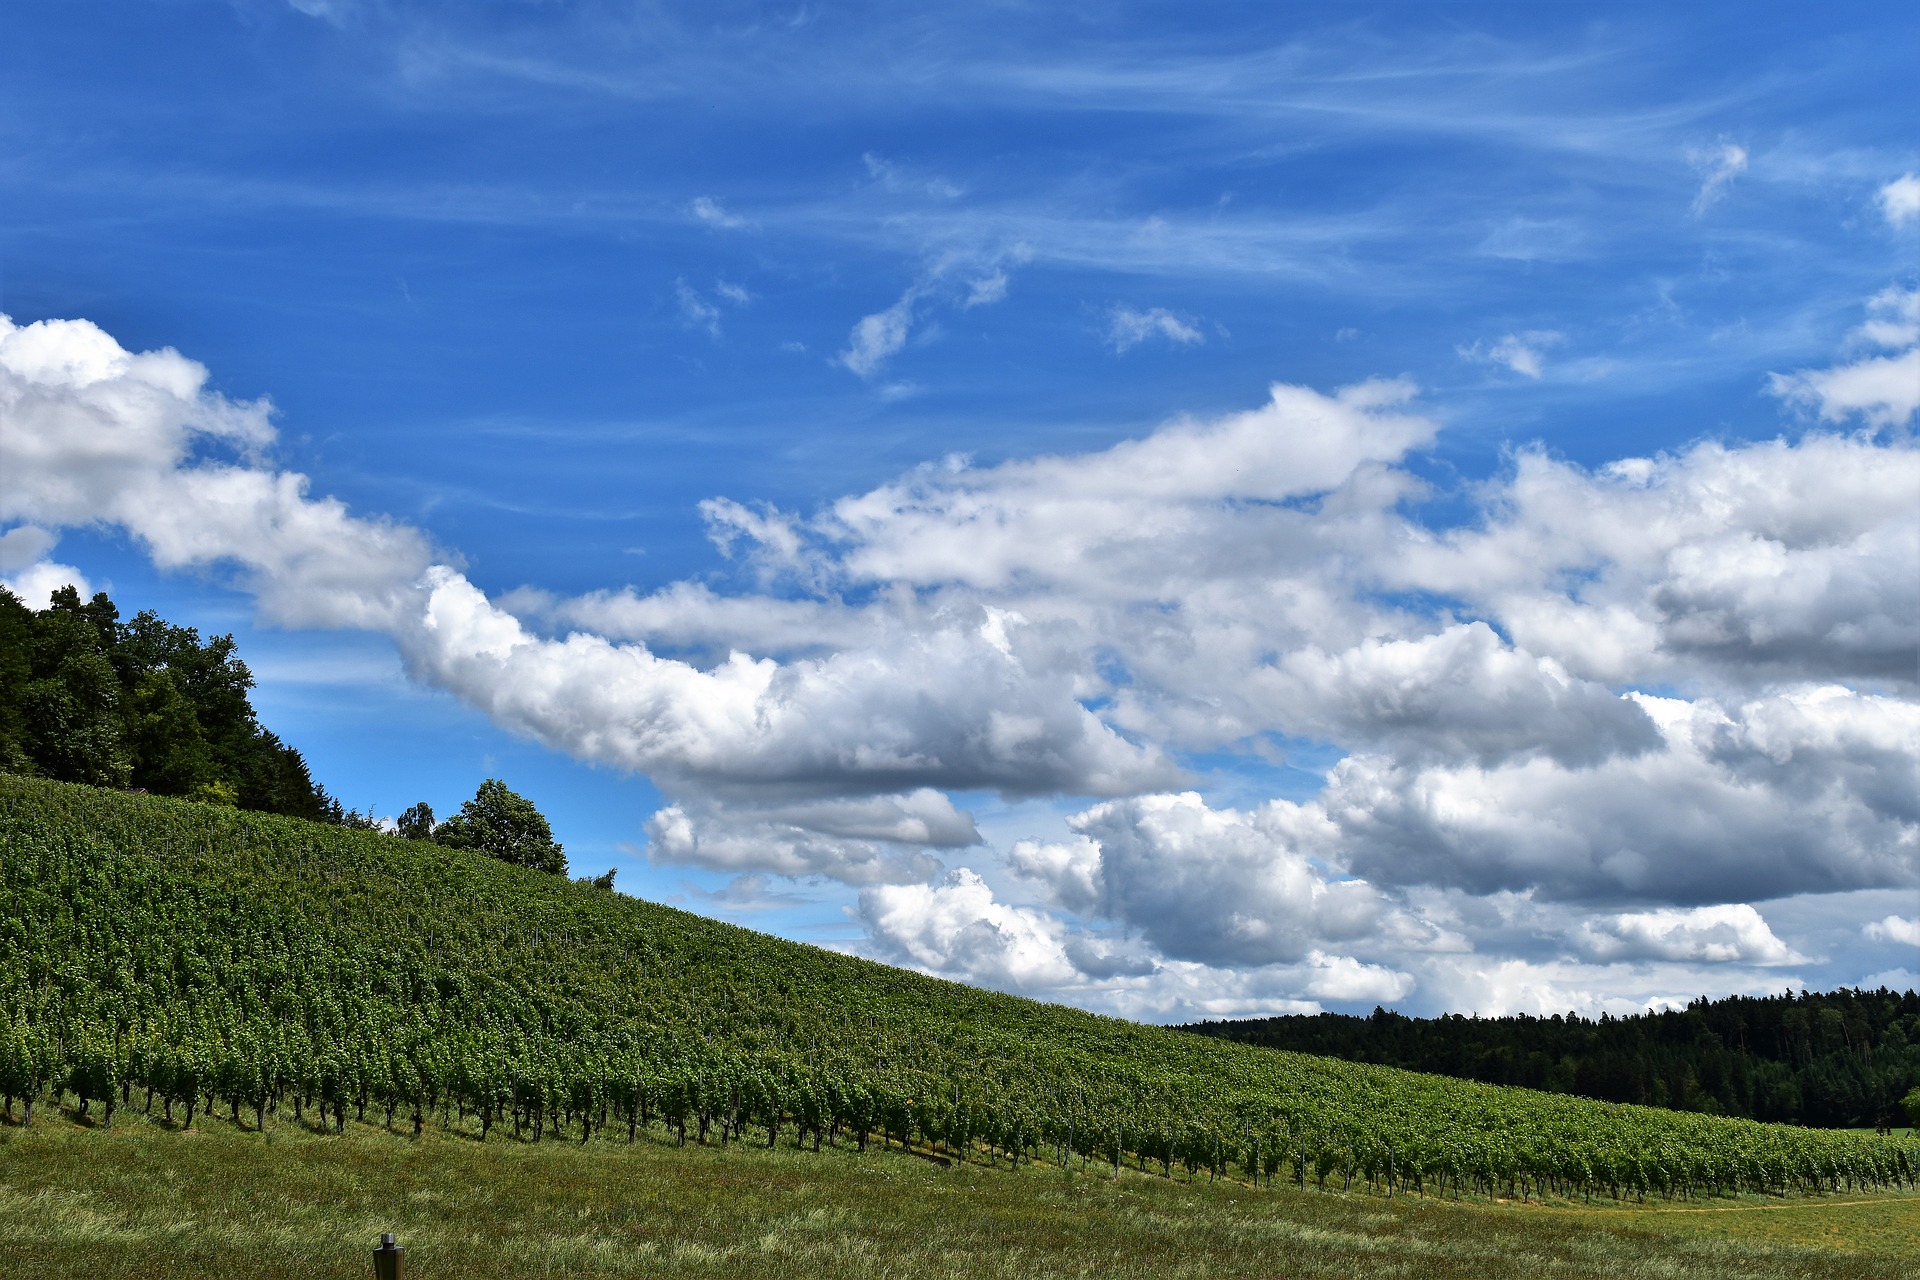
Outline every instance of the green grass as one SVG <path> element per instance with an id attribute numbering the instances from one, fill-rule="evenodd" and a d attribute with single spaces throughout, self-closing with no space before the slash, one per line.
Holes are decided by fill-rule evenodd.
<path id="1" fill-rule="evenodd" d="M 1098 1170 L 944 1168 L 900 1152 L 775 1149 L 671 1148 L 655 1136 L 636 1143 L 480 1142 L 432 1129 L 420 1140 L 350 1123 L 344 1137 L 321 1136 L 283 1117 L 262 1136 L 213 1119 L 184 1134 L 132 1114 L 107 1133 L 46 1109 L 32 1130 L 0 1125 L 0 1274 L 42 1277 L 368 1277 L 370 1248 L 385 1229 L 400 1235 L 414 1279 L 560 1276 L 791 1277 L 1207 1277 L 1859 1277 L 1920 1274 L 1920 1197 L 1894 1194 L 1589 1208 L 1447 1201 L 1184 1181 Z"/>

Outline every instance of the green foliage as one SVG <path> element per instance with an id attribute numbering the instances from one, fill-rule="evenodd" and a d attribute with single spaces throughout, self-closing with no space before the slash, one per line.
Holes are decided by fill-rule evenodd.
<path id="1" fill-rule="evenodd" d="M 481 1132 L 545 1133 L 663 1125 L 678 1140 L 723 1142 L 785 1129 L 816 1141 L 912 1143 L 1017 1166 L 1044 1154 L 1057 1161 L 1342 1187 L 1354 1183 L 1423 1194 L 1693 1195 L 1741 1190 L 1800 1191 L 1910 1183 L 1920 1172 L 1920 1140 L 1776 1126 L 1524 1091 L 1278 1052 L 1114 1020 L 971 988 L 760 935 L 446 846 L 202 805 L 0 776 L 0 1079 L 9 1107 L 71 1078 L 81 1046 L 110 1054 L 113 1080 L 189 1117 L 212 1102 L 319 1109 L 339 1127 L 347 1114 L 478 1116 Z"/>
<path id="2" fill-rule="evenodd" d="M 1909 1125 L 1916 1129 L 1920 1129 L 1920 1086 L 1916 1086 L 1913 1090 L 1909 1091 L 1902 1100 L 1902 1107 L 1909 1121 Z"/>
<path id="3" fill-rule="evenodd" d="M 248 698 L 253 681 L 230 636 L 202 637 L 145 611 L 123 624 L 118 609 L 104 592 L 83 603 L 71 586 L 56 591 L 48 608 L 36 612 L 0 587 L 0 770 L 108 787 L 124 787 L 324 821 L 342 821 L 341 807 L 313 782 L 303 757 L 259 725 Z"/>
<path id="4" fill-rule="evenodd" d="M 35 620 L 34 614 L 9 591 L 0 586 L 0 772 L 31 773 L 34 765 L 27 751 L 28 732 L 25 708 L 18 693 L 33 679 L 31 639 Z"/>
<path id="5" fill-rule="evenodd" d="M 531 802 L 514 792 L 497 779 L 487 779 L 454 817 L 432 829 L 432 839 L 450 848 L 478 851 L 513 865 L 564 876 L 567 868 L 563 847 L 554 841 L 549 823 Z"/>
<path id="6" fill-rule="evenodd" d="M 104 655 L 90 648 L 91 636 L 73 626 L 51 628 L 44 675 L 26 684 L 17 695 L 27 728 L 27 753 L 56 777 L 98 786 L 125 786 L 133 772 L 121 714 L 120 691 L 112 666 Z"/>
<path id="7" fill-rule="evenodd" d="M 403 812 L 396 821 L 396 834 L 402 838 L 413 840 L 431 840 L 435 825 L 434 813 L 430 805 L 423 801 L 413 805 Z"/>
<path id="8" fill-rule="evenodd" d="M 229 807 L 238 807 L 236 789 L 230 784 L 220 780 L 200 784 L 188 797 L 198 802 Z"/>
<path id="9" fill-rule="evenodd" d="M 1576 1016 L 1414 1019 L 1379 1009 L 1370 1018 L 1325 1014 L 1193 1024 L 1185 1030 L 1270 1047 L 1610 1100 L 1832 1128 L 1873 1126 L 1894 1121 L 1901 1096 L 1920 1081 L 1920 991 L 1842 991 L 1693 1001 L 1686 1009 L 1591 1020 Z"/>

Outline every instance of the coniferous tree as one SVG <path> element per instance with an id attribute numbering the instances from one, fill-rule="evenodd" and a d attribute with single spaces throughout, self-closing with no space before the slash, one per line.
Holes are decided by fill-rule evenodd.
<path id="1" fill-rule="evenodd" d="M 1576 1015 L 1412 1018 L 1379 1008 L 1369 1018 L 1328 1013 L 1193 1024 L 1190 1031 L 1281 1049 L 1619 1102 L 1771 1121 L 1839 1127 L 1895 1123 L 1903 1095 L 1920 1073 L 1909 1035 L 1911 1010 L 1868 992 L 1843 991 L 1697 1000 L 1685 1008 L 1590 1020 Z"/>

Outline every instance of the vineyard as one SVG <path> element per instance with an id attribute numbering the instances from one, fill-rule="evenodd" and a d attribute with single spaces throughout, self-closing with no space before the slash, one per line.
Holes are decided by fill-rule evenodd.
<path id="1" fill-rule="evenodd" d="M 36 1102 L 67 1098 L 102 1126 L 128 1106 L 186 1123 L 212 1114 L 237 1127 L 267 1127 L 286 1107 L 304 1123 L 458 1127 L 488 1141 L 632 1139 L 644 1129 L 675 1143 L 891 1144 L 950 1161 L 1137 1171 L 1427 1196 L 1694 1197 L 1733 1192 L 1796 1193 L 1911 1185 L 1920 1177 L 1920 1142 L 1616 1105 L 1290 1054 L 1123 1022 L 953 984 L 762 935 L 443 846 L 215 806 L 0 775 L 0 1094 L 13 1121 L 30 1124 Z"/>

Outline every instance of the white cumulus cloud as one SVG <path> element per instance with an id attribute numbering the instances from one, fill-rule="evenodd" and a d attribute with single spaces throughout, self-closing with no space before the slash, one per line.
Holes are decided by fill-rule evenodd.
<path id="1" fill-rule="evenodd" d="M 55 592 L 69 586 L 73 586 L 83 599 L 91 596 L 93 588 L 86 576 L 73 566 L 51 561 L 39 561 L 16 571 L 0 575 L 0 583 L 24 604 L 36 609 L 46 608 Z"/>
<path id="2" fill-rule="evenodd" d="M 1333 856 L 1379 884 L 1451 884 L 1479 893 L 1530 888 L 1563 900 L 1713 903 L 1807 892 L 1920 884 L 1920 704 L 1830 686 L 1768 696 L 1734 707 L 1636 695 L 1664 732 L 1664 749 L 1572 769 L 1544 756 L 1489 768 L 1463 762 L 1422 767 L 1379 756 L 1349 756 L 1336 767 L 1318 804 L 1339 834 Z"/>
<path id="3" fill-rule="evenodd" d="M 1898 229 L 1920 219 L 1920 176 L 1910 173 L 1888 183 L 1877 192 L 1877 201 L 1888 224 Z"/>
<path id="4" fill-rule="evenodd" d="M 1588 468 L 1528 448 L 1461 498 L 1467 518 L 1431 525 L 1414 458 L 1439 432 L 1404 381 L 1368 381 L 1330 392 L 1282 384 L 1245 411 L 1182 419 L 1100 448 L 982 465 L 946 457 L 805 514 L 718 495 L 701 506 L 715 545 L 758 582 L 729 592 L 702 581 L 557 598 L 532 589 L 490 599 L 417 529 L 350 510 L 275 464 L 271 406 L 212 393 L 206 369 L 174 351 L 131 353 L 87 321 L 0 327 L 0 579 L 42 593 L 73 570 L 51 559 L 64 529 L 121 528 L 166 568 L 230 574 L 276 623 L 373 629 L 392 637 L 409 673 L 558 751 L 651 777 L 668 799 L 649 825 L 649 857 L 744 875 L 832 879 L 862 887 L 858 915 L 879 953 L 939 972 L 1136 1011 L 1229 1011 L 1383 998 L 1446 983 L 1499 1007 L 1613 1007 L 1627 989 L 1686 992 L 1699 965 L 1774 983 L 1808 945 L 1769 926 L 1779 896 L 1914 888 L 1920 850 L 1920 456 L 1891 392 L 1802 380 L 1813 408 L 1870 424 L 1747 443 L 1713 441 Z M 1292 799 L 1208 795 L 1210 761 L 1234 752 L 1295 764 Z M 1874 297 L 1848 351 L 1905 359 L 1920 328 L 1911 290 Z M 919 284 L 850 338 L 846 367 L 875 377 L 908 340 Z M 988 845 L 960 793 L 1063 800 L 1058 816 Z M 975 258 L 930 271 L 949 306 L 994 269 Z M 995 899 L 1001 873 L 1045 905 Z"/>
<path id="5" fill-rule="evenodd" d="M 1769 375 L 1768 388 L 1773 394 L 1817 413 L 1822 420 L 1840 422 L 1856 417 L 1875 427 L 1900 427 L 1909 424 L 1920 409 L 1920 289 L 1904 290 L 1894 287 L 1883 291 L 1868 301 L 1868 319 L 1853 335 L 1860 343 L 1886 348 L 1906 348 L 1887 355 L 1871 355 L 1830 368 Z"/>
<path id="6" fill-rule="evenodd" d="M 1220 965 L 1259 964 L 1299 960 L 1328 943 L 1364 937 L 1377 928 L 1384 908 L 1377 892 L 1363 881 L 1332 879 L 1305 852 L 1315 844 L 1314 815 L 1292 806 L 1271 806 L 1251 813 L 1210 809 L 1198 794 L 1188 792 L 1107 802 L 1076 816 L 1069 825 L 1100 848 L 1092 881 L 1098 896 L 1093 912 L 1136 928 L 1166 956 Z"/>
<path id="7" fill-rule="evenodd" d="M 923 791 L 902 796 L 865 797 L 850 801 L 802 801 L 787 805 L 717 804 L 700 794 L 657 811 L 646 823 L 648 859 L 657 864 L 695 865 L 738 873 L 771 873 L 794 878 L 821 877 L 854 884 L 922 882 L 940 871 L 942 863 L 923 847 L 977 844 L 978 836 L 969 817 L 954 810 L 944 794 Z"/>
<path id="8" fill-rule="evenodd" d="M 1872 922 L 1864 927 L 1864 935 L 1872 940 L 1894 942 L 1920 948 L 1920 918 L 1910 919 L 1897 915 L 1889 915 L 1880 920 Z"/>
<path id="9" fill-rule="evenodd" d="M 76 567 L 51 561 L 46 558 L 59 539 L 56 534 L 32 525 L 21 525 L 0 534 L 0 584 L 34 609 L 46 608 L 53 592 L 63 587 L 74 586 L 84 598 L 91 595 L 92 588 L 86 577 Z"/>
<path id="10" fill-rule="evenodd" d="M 256 460 L 275 438 L 266 401 L 236 402 L 206 390 L 207 369 L 169 349 L 134 355 L 88 321 L 48 320 L 19 327 L 0 315 L 0 473 L 0 522 L 27 522 L 47 529 L 105 523 L 124 527 L 166 570 L 236 565 L 268 616 L 287 625 L 384 627 L 400 621 L 414 583 L 432 560 L 428 541 L 416 531 L 386 520 L 352 516 L 336 498 L 310 496 L 307 477 L 262 466 Z"/>
<path id="11" fill-rule="evenodd" d="M 1000 903 L 976 871 L 960 867 L 939 883 L 877 887 L 862 891 L 857 912 L 882 955 L 917 967 L 987 985 L 1017 989 L 1051 989 L 1071 984 L 1079 974 L 1066 952 L 1063 927 L 1045 913 Z"/>
<path id="12" fill-rule="evenodd" d="M 1355 1002 L 1395 1001 L 1413 989 L 1409 973 L 1333 951 L 1310 949 L 1289 963 L 1229 967 L 1159 956 L 1128 938 L 1076 929 L 1048 912 L 1001 901 L 978 872 L 961 867 L 932 884 L 876 886 L 862 891 L 854 914 L 867 929 L 875 955 L 933 973 L 1042 997 L 1098 999 L 1126 1015 L 1164 1020 L 1270 1012 L 1314 1012 L 1322 1001 Z"/>
<path id="13" fill-rule="evenodd" d="M 1669 908 L 1604 916 L 1587 922 L 1576 937 L 1576 944 L 1586 955 L 1599 960 L 1638 959 L 1767 965 L 1803 963 L 1804 959 L 1776 937 L 1764 918 L 1751 905 L 1739 903 L 1683 909 Z"/>

